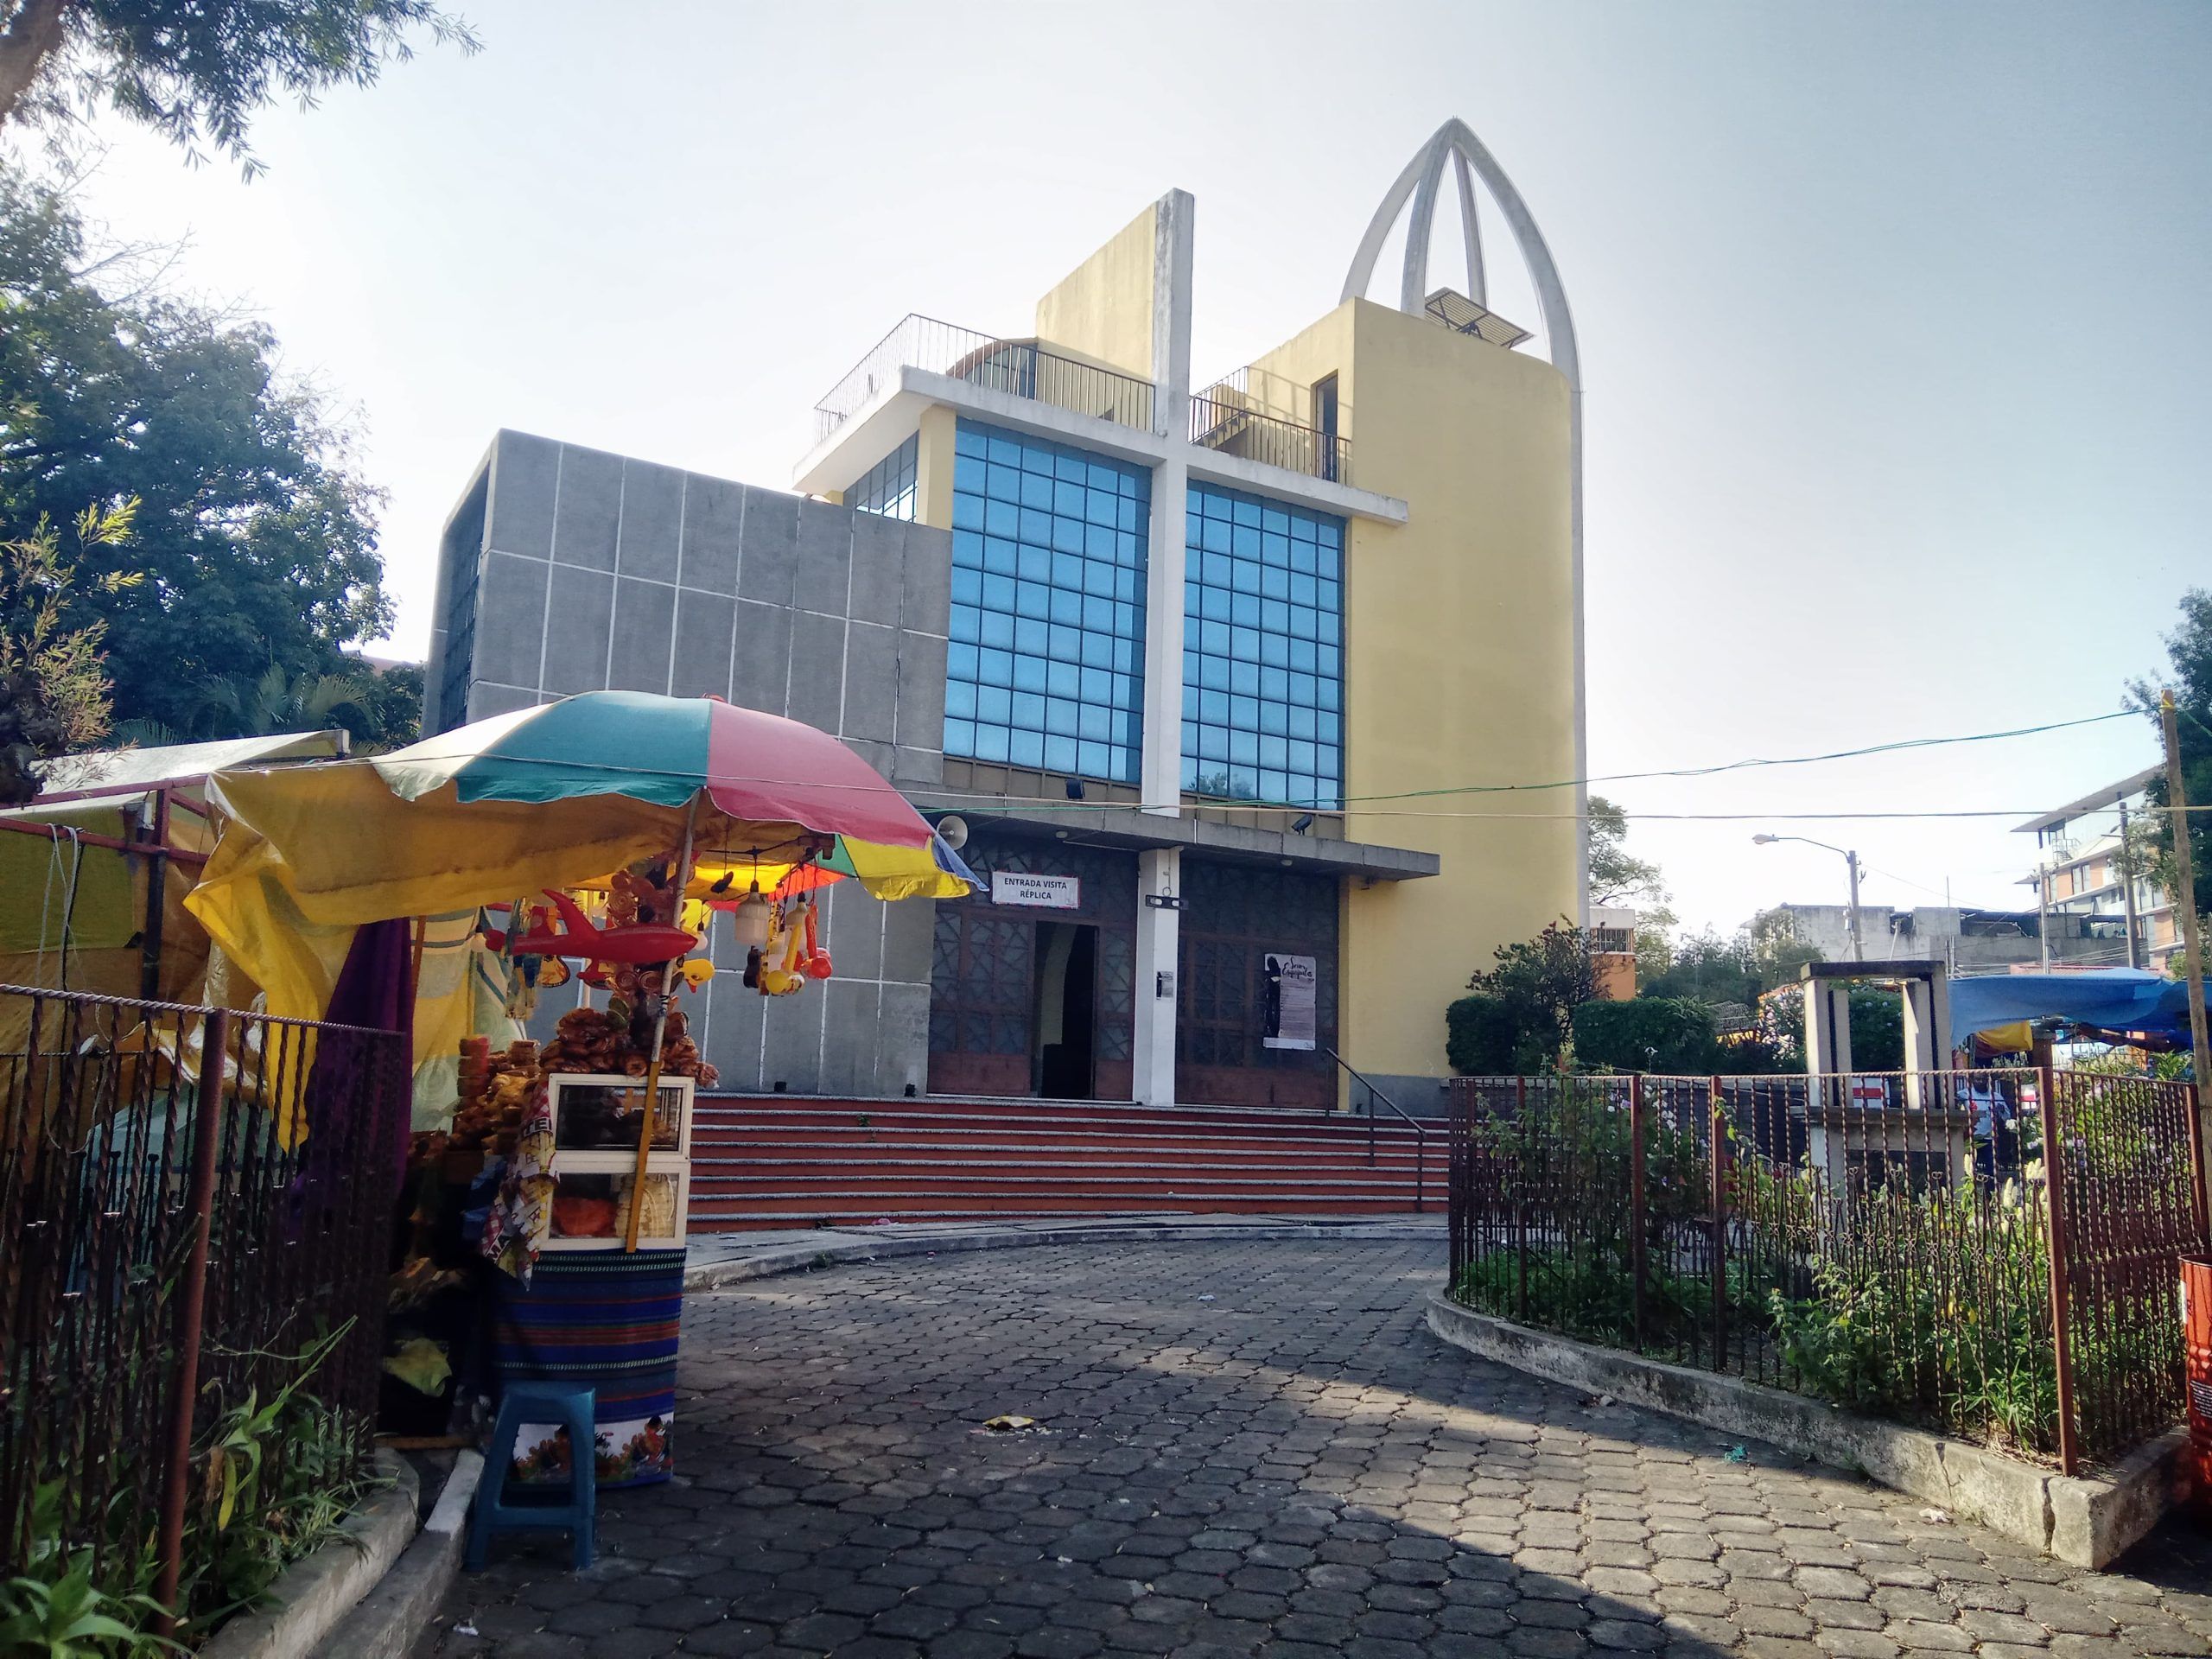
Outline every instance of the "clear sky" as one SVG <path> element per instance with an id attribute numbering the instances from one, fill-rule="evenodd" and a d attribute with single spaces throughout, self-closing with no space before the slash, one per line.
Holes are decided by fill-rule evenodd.
<path id="1" fill-rule="evenodd" d="M 183 280 L 270 321 L 289 361 L 361 416 L 360 466 L 391 493 L 383 538 L 402 654 L 424 650 L 437 529 L 493 432 L 503 424 L 765 484 L 787 485 L 817 397 L 910 309 L 990 332 L 1026 333 L 1034 297 L 1151 199 L 1177 185 L 1198 196 L 1196 371 L 1204 378 L 1247 361 L 1332 305 L 1362 228 L 1398 168 L 1445 117 L 1465 118 L 1510 172 L 1544 229 L 1573 306 L 1586 378 L 1591 760 L 1600 774 L 2014 727 L 2113 710 L 2127 676 L 2157 670 L 2183 588 L 2212 583 L 2212 323 L 2211 5 L 1436 3 L 755 5 L 452 0 L 485 37 L 479 56 L 435 50 L 311 111 L 271 111 L 256 127 L 261 181 L 121 133 L 86 198 L 118 237 L 190 239 Z M 1840 901 L 1842 861 L 1809 847 L 1752 848 L 1756 830 L 1794 830 L 1863 851 L 1871 902 L 2019 904 L 2030 846 L 2002 817 L 1945 823 L 1638 822 L 1630 845 L 1662 862 L 1687 919 L 1731 925 L 1764 903 Z M 2033 810 L 2065 801 L 2155 758 L 2148 728 L 2130 721 L 2035 739 L 1707 780 L 1604 786 L 1643 813 Z M 1533 324 L 1524 282 L 1494 273 L 1493 304 Z"/>

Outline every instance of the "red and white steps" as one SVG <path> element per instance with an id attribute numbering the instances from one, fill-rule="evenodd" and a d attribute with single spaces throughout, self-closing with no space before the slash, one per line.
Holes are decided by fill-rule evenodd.
<path id="1" fill-rule="evenodd" d="M 1425 1156 L 1414 1129 L 1400 1121 L 1377 1122 L 1370 1133 L 1367 1120 L 1270 1109 L 1154 1108 L 1094 1103 L 957 1097 L 864 1101 L 793 1096 L 700 1096 L 694 1121 L 690 1225 L 693 1231 L 863 1224 L 881 1219 L 942 1222 L 1026 1216 L 1174 1213 L 1352 1217 L 1413 1214 L 1424 1188 L 1427 1211 L 1443 1211 L 1446 1154 L 1442 1123 L 1427 1126 Z"/>

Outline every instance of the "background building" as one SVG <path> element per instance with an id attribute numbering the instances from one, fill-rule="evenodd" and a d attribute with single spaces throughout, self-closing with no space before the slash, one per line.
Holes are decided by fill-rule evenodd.
<path id="1" fill-rule="evenodd" d="M 2127 880 L 2121 855 L 2125 836 L 2139 833 L 2145 819 L 2145 786 L 2161 770 L 2153 766 L 2018 826 L 2017 832 L 2035 834 L 2039 854 L 2036 867 L 2023 882 L 2036 890 L 2039 907 L 2050 919 L 2054 943 L 2075 928 L 2106 944 L 2099 965 L 2126 966 L 2133 965 L 2164 973 L 2181 945 L 2178 921 L 2166 893 L 2145 875 Z"/>
<path id="2" fill-rule="evenodd" d="M 1513 348 L 1528 337 L 1461 293 L 1411 291 L 1402 309 L 1353 296 L 1261 361 L 1193 391 L 1188 356 L 1193 203 L 1179 191 L 1153 205 L 1039 302 L 1031 334 L 1008 339 L 910 316 L 824 397 L 794 495 L 502 432 L 445 532 L 425 729 L 601 685 L 727 697 L 836 732 L 930 812 L 957 812 L 986 891 L 958 903 L 882 906 L 840 887 L 825 911 L 838 976 L 792 1007 L 716 982 L 701 1039 L 729 1087 L 880 1094 L 925 1090 L 1328 1106 L 1345 1096 L 1332 1049 L 1413 1108 L 1433 1102 L 1445 1065 L 1443 1008 L 1499 944 L 1583 912 L 1578 792 L 1514 810 L 1422 791 L 1580 776 L 1581 745 L 1578 429 L 1572 373 Z M 1414 159 L 1415 182 L 1468 164 L 1455 123 Z M 1572 327 L 1548 300 L 1550 349 L 1572 365 Z"/>
<path id="3" fill-rule="evenodd" d="M 1954 975 L 2038 969 L 2044 963 L 2047 932 L 2050 965 L 2075 967 L 2125 965 L 2124 935 L 2116 921 L 2108 929 L 2101 918 L 2068 915 L 2039 916 L 2036 910 L 1998 911 L 1973 907 L 1925 906 L 1907 908 L 1861 905 L 1858 917 L 1866 961 L 1936 961 Z M 1819 950 L 1822 960 L 1840 963 L 1851 958 L 1850 918 L 1847 906 L 1785 904 L 1777 907 L 1789 914 L 1796 939 Z"/>

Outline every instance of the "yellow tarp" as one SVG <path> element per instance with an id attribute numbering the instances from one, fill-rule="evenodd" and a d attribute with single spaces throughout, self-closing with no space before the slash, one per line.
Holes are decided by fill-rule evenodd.
<path id="1" fill-rule="evenodd" d="M 2033 1021 L 2021 1020 L 2006 1025 L 1991 1027 L 1974 1033 L 1986 1050 L 1998 1052 L 2029 1052 L 2033 1046 Z"/>
<path id="2" fill-rule="evenodd" d="M 674 845 L 683 831 L 683 812 L 612 796 L 582 797 L 553 804 L 458 803 L 451 785 L 416 802 L 403 802 L 367 765 L 340 764 L 293 769 L 226 772 L 208 779 L 210 800 L 228 818 L 216 853 L 187 903 L 213 939 L 263 988 L 271 1014 L 312 1019 L 323 1014 L 356 927 L 368 922 L 473 909 L 546 888 L 572 887 Z"/>
<path id="3" fill-rule="evenodd" d="M 143 988 L 143 939 L 149 861 L 109 849 L 61 844 L 58 869 L 50 840 L 0 831 L 0 983 L 137 998 Z M 194 1005 L 205 1001 L 209 941 L 184 902 L 200 867 L 195 860 L 175 859 L 166 873 L 156 999 Z M 23 809 L 9 816 L 35 822 L 67 823 L 99 834 L 121 836 L 135 823 L 143 793 Z M 186 799 L 171 795 L 168 842 L 174 850 L 206 850 L 214 842 L 208 826 Z M 27 1041 L 31 1004 L 26 998 L 0 999 L 0 1053 L 19 1052 Z M 69 872 L 80 849 L 83 856 L 66 957 L 60 948 L 60 921 Z M 221 999 L 234 1008 L 250 1006 L 257 988 L 242 970 L 230 975 Z"/>
<path id="4" fill-rule="evenodd" d="M 211 938 L 264 991 L 270 1014 L 312 1019 L 322 1016 L 358 925 L 396 918 L 442 915 L 534 897 L 543 888 L 580 888 L 632 862 L 674 849 L 683 835 L 685 810 L 613 795 L 580 796 L 550 803 L 460 802 L 451 784 L 412 801 L 401 800 L 369 765 L 342 763 L 308 767 L 219 772 L 207 780 L 211 804 L 227 817 L 217 850 L 186 903 Z M 727 872 L 740 893 L 755 879 L 766 892 L 782 880 L 809 839 L 796 825 L 750 823 L 702 807 L 695 823 L 696 893 Z M 882 899 L 966 887 L 937 868 L 929 849 L 870 848 L 861 884 Z M 418 1037 L 417 1057 L 433 1051 Z"/>
<path id="5" fill-rule="evenodd" d="M 70 950 L 116 949 L 134 944 L 143 910 L 142 875 L 129 855 L 115 849 L 84 845 L 64 836 L 60 840 L 10 831 L 0 834 L 0 956 L 62 951 L 65 925 Z M 124 838 L 135 823 L 138 796 L 131 796 L 128 817 L 114 801 L 96 799 L 32 808 L 7 815 L 14 820 L 72 829 L 111 838 Z"/>

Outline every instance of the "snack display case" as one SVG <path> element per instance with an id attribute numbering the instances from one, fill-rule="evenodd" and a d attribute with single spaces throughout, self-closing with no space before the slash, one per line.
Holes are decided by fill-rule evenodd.
<path id="1" fill-rule="evenodd" d="M 550 1250 L 620 1249 L 624 1246 L 641 1122 L 643 1081 L 626 1075 L 551 1074 L 546 1079 L 549 1110 L 553 1121 L 551 1225 L 541 1248 Z M 686 1239 L 695 1079 L 664 1076 L 659 1084 L 647 1164 L 639 1247 L 651 1249 L 679 1249 Z"/>

